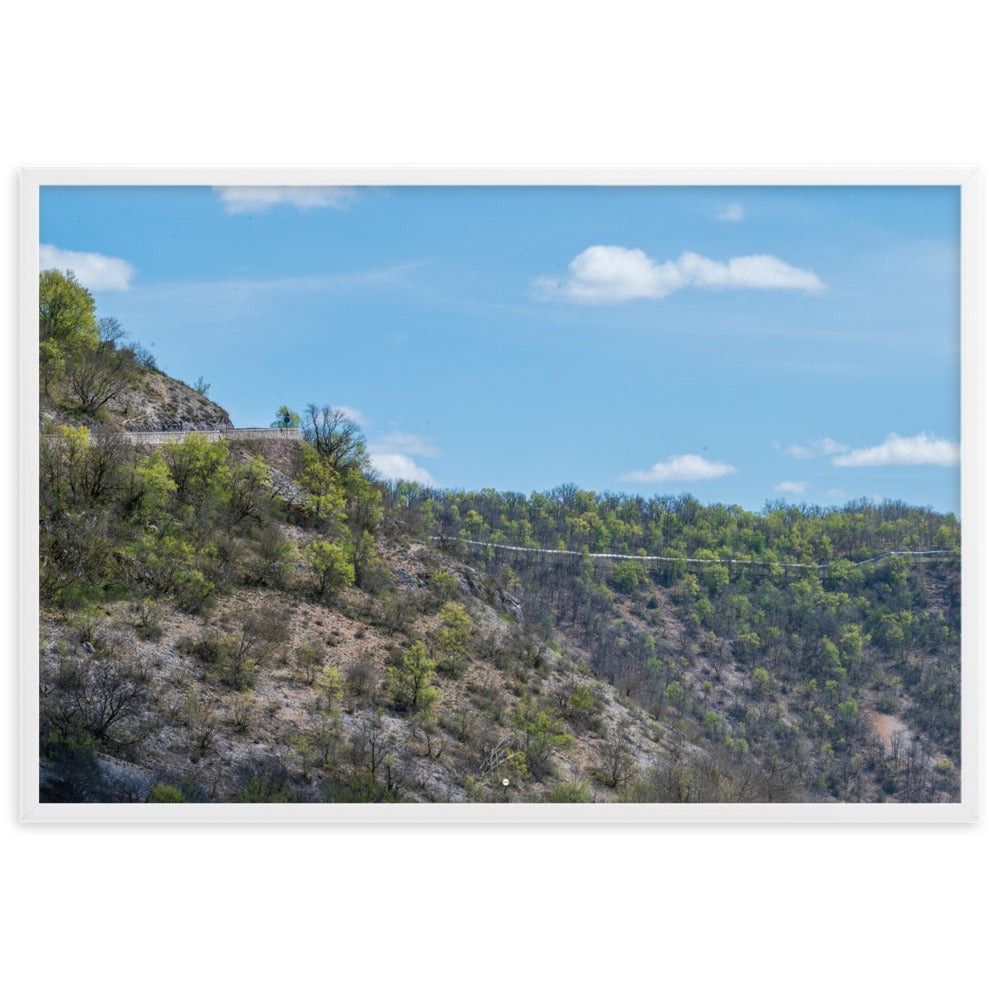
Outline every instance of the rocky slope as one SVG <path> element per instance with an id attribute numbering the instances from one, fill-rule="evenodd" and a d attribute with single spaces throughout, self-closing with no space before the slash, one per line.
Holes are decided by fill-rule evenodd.
<path id="1" fill-rule="evenodd" d="M 332 607 L 263 588 L 231 594 L 205 617 L 182 612 L 168 602 L 110 604 L 94 615 L 43 609 L 41 628 L 41 684 L 51 700 L 70 699 L 82 684 L 97 685 L 103 670 L 137 695 L 111 726 L 95 771 L 80 778 L 72 791 L 64 773 L 52 765 L 43 767 L 43 793 L 52 800 L 79 794 L 101 801 L 146 801 L 155 784 L 169 784 L 194 802 L 270 798 L 286 801 L 326 801 L 350 796 L 404 802 L 559 801 L 614 801 L 643 775 L 698 761 L 704 754 L 664 722 L 656 722 L 566 651 L 522 630 L 517 600 L 467 564 L 414 540 L 399 538 L 382 542 L 379 553 L 393 577 L 393 590 L 378 597 L 350 587 Z M 280 626 L 261 655 L 248 691 L 235 690 L 224 682 L 212 654 L 225 637 L 239 635 L 248 615 L 259 614 Z M 390 666 L 419 640 L 439 658 L 433 707 L 420 713 L 405 708 L 390 697 Z M 442 669 L 444 641 L 441 610 L 446 605 L 463 607 L 474 624 L 463 653 Z M 333 692 L 323 672 L 334 667 L 341 689 Z M 319 661 L 306 664 L 299 649 L 319 649 Z M 286 536 L 304 545 L 301 529 L 286 525 Z M 552 740 L 552 746 L 531 747 L 531 740 Z"/>

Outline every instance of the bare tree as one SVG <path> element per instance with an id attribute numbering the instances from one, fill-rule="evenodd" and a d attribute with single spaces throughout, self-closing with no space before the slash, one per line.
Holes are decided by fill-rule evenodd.
<path id="1" fill-rule="evenodd" d="M 317 452 L 327 460 L 334 471 L 341 471 L 347 468 L 363 466 L 368 462 L 364 439 L 359 425 L 346 410 L 325 405 L 321 408 L 311 402 L 306 408 L 303 437 L 314 446 Z"/>
<path id="2" fill-rule="evenodd" d="M 117 343 L 126 334 L 114 318 L 107 317 L 101 320 L 99 326 L 100 333 L 97 343 L 83 342 L 72 351 L 66 367 L 67 381 L 75 403 L 87 416 L 95 416 L 101 407 L 119 395 L 135 379 L 140 367 L 134 351 L 128 347 L 118 348 Z"/>
<path id="3" fill-rule="evenodd" d="M 601 749 L 601 761 L 606 782 L 610 788 L 627 785 L 637 772 L 637 766 L 631 743 L 628 737 L 627 728 L 624 724 L 619 723 Z"/>

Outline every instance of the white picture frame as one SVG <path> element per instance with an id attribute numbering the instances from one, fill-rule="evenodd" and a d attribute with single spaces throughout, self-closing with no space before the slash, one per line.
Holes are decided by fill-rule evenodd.
<path id="1" fill-rule="evenodd" d="M 981 817 L 982 565 L 982 226 L 981 172 L 976 167 L 639 167 L 629 168 L 547 167 L 493 168 L 419 167 L 282 168 L 150 167 L 90 168 L 25 166 L 20 174 L 19 429 L 19 529 L 18 574 L 20 583 L 19 686 L 19 818 L 26 823 L 805 823 L 968 823 Z M 917 804 L 822 804 L 723 805 L 705 804 L 499 805 L 479 804 L 345 805 L 53 804 L 38 801 L 38 537 L 37 307 L 39 256 L 39 194 L 46 185 L 236 185 L 381 186 L 412 185 L 668 185 L 672 186 L 947 185 L 961 187 L 961 433 L 962 605 L 962 789 L 959 803 Z"/>

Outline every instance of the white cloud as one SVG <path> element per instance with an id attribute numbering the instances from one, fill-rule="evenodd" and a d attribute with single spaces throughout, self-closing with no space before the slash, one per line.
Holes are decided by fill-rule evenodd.
<path id="1" fill-rule="evenodd" d="M 814 443 L 824 455 L 837 454 L 843 453 L 849 450 L 847 446 L 837 442 L 828 437 L 825 437 Z"/>
<path id="2" fill-rule="evenodd" d="M 413 481 L 426 486 L 437 486 L 436 482 L 429 471 L 417 465 L 411 456 L 439 457 L 442 453 L 433 442 L 421 436 L 401 431 L 394 431 L 370 443 L 370 452 L 372 464 L 380 476 L 391 481 L 400 480 Z"/>
<path id="3" fill-rule="evenodd" d="M 360 426 L 364 426 L 366 421 L 361 411 L 348 406 L 339 405 L 331 407 L 331 411 L 339 411 L 349 420 Z"/>
<path id="4" fill-rule="evenodd" d="M 62 271 L 70 270 L 74 272 L 77 281 L 91 292 L 128 290 L 131 280 L 135 273 L 135 268 L 125 260 L 107 256 L 94 252 L 82 252 L 66 250 L 47 244 L 41 244 L 39 249 L 40 253 L 40 270 L 56 269 Z"/>
<path id="5" fill-rule="evenodd" d="M 701 287 L 726 289 L 731 288 L 775 288 L 814 291 L 822 290 L 825 286 L 815 273 L 797 268 L 771 255 L 761 254 L 730 258 L 726 263 L 716 262 L 692 252 L 684 252 L 677 261 L 682 272 L 691 284 Z"/>
<path id="6" fill-rule="evenodd" d="M 806 492 L 809 484 L 805 481 L 782 481 L 773 488 L 777 493 L 787 493 L 802 494 Z"/>
<path id="7" fill-rule="evenodd" d="M 846 495 L 844 489 L 833 488 L 826 491 L 825 495 L 832 499 L 836 499 L 844 497 Z"/>
<path id="8" fill-rule="evenodd" d="M 742 205 L 738 203 L 729 203 L 720 209 L 715 217 L 717 221 L 726 222 L 739 222 L 744 220 L 745 215 L 744 210 Z"/>
<path id="9" fill-rule="evenodd" d="M 735 468 L 722 462 L 708 460 L 700 455 L 671 456 L 667 461 L 654 464 L 650 470 L 632 472 L 620 477 L 620 481 L 644 483 L 655 483 L 677 481 L 691 481 L 713 479 L 736 472 Z"/>
<path id="10" fill-rule="evenodd" d="M 786 455 L 799 460 L 811 458 L 815 455 L 810 447 L 794 444 L 784 447 L 775 441 L 774 446 L 781 454 Z"/>
<path id="11" fill-rule="evenodd" d="M 213 189 L 220 197 L 224 210 L 229 214 L 234 214 L 264 211 L 280 204 L 291 204 L 303 212 L 315 208 L 331 208 L 346 210 L 357 195 L 356 189 L 345 187 L 279 186 L 253 187 L 247 186 L 217 187 Z"/>
<path id="12" fill-rule="evenodd" d="M 413 481 L 423 485 L 432 487 L 437 485 L 430 473 L 425 469 L 417 466 L 413 459 L 407 455 L 401 454 L 371 454 L 372 464 L 379 475 L 383 478 L 390 481 L 400 480 Z"/>
<path id="13" fill-rule="evenodd" d="M 340 412 L 349 420 L 360 427 L 364 427 L 367 422 L 360 410 L 355 410 L 353 406 L 330 406 L 330 413 Z M 324 408 L 320 407 L 321 411 Z"/>
<path id="14" fill-rule="evenodd" d="M 567 275 L 560 277 L 542 276 L 533 282 L 531 288 L 537 297 L 587 304 L 612 303 L 641 298 L 661 299 L 687 286 L 715 289 L 794 289 L 817 292 L 825 287 L 816 274 L 795 267 L 773 256 L 762 254 L 730 258 L 727 262 L 718 262 L 691 252 L 682 253 L 678 259 L 657 264 L 640 249 L 596 245 L 588 248 L 570 262 Z"/>
<path id="15" fill-rule="evenodd" d="M 869 448 L 858 449 L 833 458 L 832 464 L 841 467 L 862 467 L 900 465 L 921 465 L 958 466 L 960 459 L 960 447 L 958 443 L 947 441 L 925 433 L 910 437 L 903 437 L 891 432 L 883 443 Z"/>
<path id="16" fill-rule="evenodd" d="M 828 437 L 809 442 L 805 445 L 794 444 L 783 447 L 776 440 L 772 443 L 780 453 L 799 460 L 814 458 L 818 453 L 826 455 L 843 453 L 849 450 L 847 446 L 839 443 Z"/>
<path id="17" fill-rule="evenodd" d="M 386 452 L 399 452 L 405 454 L 432 458 L 441 456 L 441 450 L 429 440 L 421 436 L 400 431 L 395 431 L 371 443 L 371 450 Z"/>

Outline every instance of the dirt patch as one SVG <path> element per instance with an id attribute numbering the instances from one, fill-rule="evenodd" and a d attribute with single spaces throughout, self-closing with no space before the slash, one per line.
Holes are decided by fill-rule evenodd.
<path id="1" fill-rule="evenodd" d="M 912 739 L 912 735 L 904 723 L 897 717 L 872 710 L 866 713 L 873 728 L 886 747 L 891 747 L 894 734 L 900 733 L 907 742 Z"/>

